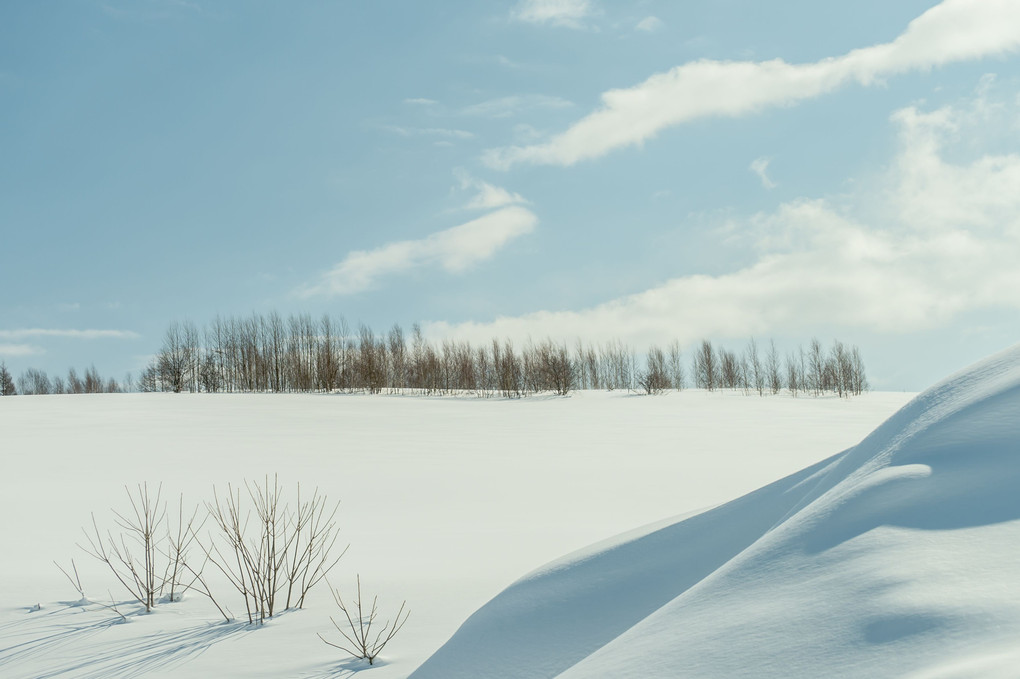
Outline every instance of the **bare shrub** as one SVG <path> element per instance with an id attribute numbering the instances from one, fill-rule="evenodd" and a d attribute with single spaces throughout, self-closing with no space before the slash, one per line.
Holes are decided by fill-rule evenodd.
<path id="1" fill-rule="evenodd" d="M 366 659 L 372 666 L 376 657 L 403 626 L 408 619 L 409 611 L 405 611 L 406 601 L 402 603 L 393 621 L 387 620 L 377 631 L 373 630 L 378 616 L 377 597 L 373 597 L 370 608 L 366 611 L 364 607 L 359 574 L 357 580 L 357 597 L 351 605 L 344 602 L 339 589 L 331 588 L 336 602 L 346 619 L 346 625 L 339 624 L 331 617 L 333 624 L 345 641 L 337 643 L 331 642 L 320 634 L 318 636 L 324 643 L 344 651 L 357 659 Z"/>
<path id="2" fill-rule="evenodd" d="M 244 600 L 249 623 L 262 623 L 277 612 L 276 596 L 285 586 L 287 590 L 286 608 L 303 606 L 306 595 L 339 561 L 346 549 L 338 556 L 331 556 L 338 536 L 334 519 L 339 503 L 330 510 L 324 498 L 316 491 L 308 502 L 301 503 L 299 486 L 297 508 L 293 513 L 281 501 L 281 489 L 276 476 L 271 486 L 267 478 L 262 486 L 244 483 L 251 509 L 244 506 L 240 489 L 229 487 L 223 499 L 214 489 L 214 502 L 206 505 L 227 548 L 222 550 L 214 543 L 204 548 L 207 558 L 222 572 Z"/>
<path id="3" fill-rule="evenodd" d="M 165 504 L 160 500 L 161 484 L 152 498 L 146 483 L 137 487 L 137 497 L 125 486 L 133 510 L 132 515 L 126 516 L 114 511 L 117 524 L 123 531 L 116 540 L 111 532 L 107 531 L 105 540 L 100 532 L 94 513 L 92 517 L 93 533 L 83 530 L 89 543 L 88 547 L 80 546 L 85 552 L 107 565 L 126 590 L 150 612 L 156 603 L 158 582 L 156 577 L 157 535 L 165 519 Z"/>

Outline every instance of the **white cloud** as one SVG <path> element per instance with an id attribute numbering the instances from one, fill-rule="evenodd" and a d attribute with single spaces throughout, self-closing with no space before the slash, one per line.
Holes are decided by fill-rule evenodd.
<path id="1" fill-rule="evenodd" d="M 780 59 L 761 62 L 698 60 L 655 75 L 634 87 L 607 91 L 602 96 L 602 106 L 547 142 L 528 146 L 513 146 L 489 150 L 483 158 L 490 166 L 504 169 L 518 163 L 569 165 L 601 156 L 616 148 L 639 145 L 667 128 L 704 117 L 746 115 L 769 107 L 789 105 L 827 93 L 854 81 L 866 86 L 896 74 L 1015 51 L 1020 47 L 1020 3 L 1015 0 L 945 0 L 912 21 L 904 32 L 891 42 L 854 50 L 841 56 L 805 64 L 790 64 Z"/>
<path id="2" fill-rule="evenodd" d="M 764 188 L 769 189 L 775 188 L 778 185 L 768 176 L 767 171 L 771 159 L 764 157 L 760 157 L 751 162 L 749 169 L 758 176 Z"/>
<path id="3" fill-rule="evenodd" d="M 425 136 L 438 137 L 444 139 L 456 139 L 465 140 L 473 138 L 475 135 L 468 131 L 458 129 L 440 128 L 419 128 L 390 125 L 382 125 L 381 129 L 406 137 L 419 136 Z"/>
<path id="4" fill-rule="evenodd" d="M 522 141 L 533 141 L 542 137 L 543 133 L 536 128 L 525 123 L 519 123 L 513 127 L 513 133 L 515 138 Z"/>
<path id="5" fill-rule="evenodd" d="M 495 209 L 510 205 L 516 205 L 529 204 L 520 194 L 493 185 L 478 179 L 463 171 L 454 172 L 459 180 L 460 190 L 474 190 L 475 194 L 464 207 L 468 209 Z"/>
<path id="6" fill-rule="evenodd" d="M 544 311 L 482 323 L 426 325 L 431 335 L 483 340 L 493 336 L 609 339 L 616 336 L 635 343 L 661 342 L 674 337 L 690 343 L 704 337 L 745 337 L 756 334 L 814 332 L 821 326 L 846 327 L 892 333 L 942 326 L 964 312 L 977 309 L 1020 309 L 1020 164 L 1020 154 L 984 153 L 962 163 L 947 162 L 946 146 L 955 139 L 971 140 L 986 133 L 988 108 L 980 97 L 966 106 L 949 107 L 926 113 L 911 107 L 897 112 L 890 118 L 899 131 L 900 147 L 886 175 L 836 204 L 826 199 L 803 199 L 783 204 L 773 212 L 752 217 L 742 225 L 742 235 L 757 246 L 758 261 L 743 269 L 722 275 L 686 275 L 649 290 L 578 311 L 555 312 Z M 1004 130 L 1011 122 L 1004 116 L 995 124 Z"/>
<path id="7" fill-rule="evenodd" d="M 636 30 L 651 33 L 661 30 L 665 25 L 663 21 L 654 16 L 648 16 L 641 20 L 636 26 Z"/>
<path id="8" fill-rule="evenodd" d="M 45 353 L 42 348 L 27 344 L 10 344 L 0 343 L 0 356 L 10 356 L 17 357 L 42 354 Z"/>
<path id="9" fill-rule="evenodd" d="M 439 267 L 450 273 L 460 273 L 489 258 L 511 241 L 532 231 L 537 223 L 537 217 L 530 211 L 520 206 L 507 206 L 468 222 L 430 235 L 423 239 L 393 242 L 372 250 L 352 252 L 316 283 L 297 292 L 302 297 L 321 295 L 348 295 L 371 289 L 381 278 L 427 267 Z"/>
<path id="10" fill-rule="evenodd" d="M 51 337 L 88 340 L 97 339 L 134 339 L 140 337 L 136 332 L 120 330 L 78 329 L 56 329 L 28 328 L 26 329 L 0 330 L 0 339 L 7 340 L 18 340 L 36 337 Z"/>
<path id="11" fill-rule="evenodd" d="M 514 95 L 492 99 L 465 107 L 461 112 L 463 115 L 496 118 L 510 117 L 529 110 L 544 109 L 567 108 L 573 106 L 572 102 L 558 97 L 534 94 Z"/>
<path id="12" fill-rule="evenodd" d="M 572 28 L 580 28 L 584 25 L 580 21 L 591 14 L 592 9 L 590 0 L 522 0 L 512 12 L 513 18 L 525 22 L 539 24 L 547 24 Z"/>
<path id="13" fill-rule="evenodd" d="M 435 100 L 427 98 L 408 98 L 404 99 L 404 104 L 431 106 L 439 103 Z"/>

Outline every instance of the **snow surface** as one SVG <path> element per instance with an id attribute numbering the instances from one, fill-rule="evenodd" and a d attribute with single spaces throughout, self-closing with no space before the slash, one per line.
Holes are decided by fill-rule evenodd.
<path id="1" fill-rule="evenodd" d="M 555 562 L 522 578 L 476 612 L 440 650 L 411 675 L 413 679 L 656 677 L 1020 677 L 1020 440 L 1020 346 L 959 373 L 921 394 L 855 447 L 722 506 L 643 534 L 627 536 Z"/>
<path id="2" fill-rule="evenodd" d="M 881 466 L 861 447 L 824 463 L 818 462 L 856 443 L 911 398 L 908 394 L 873 393 L 853 400 L 750 396 L 690 391 L 656 397 L 597 392 L 520 400 L 332 395 L 109 395 L 0 398 L 0 677 L 159 677 L 164 676 L 405 678 L 450 640 L 415 676 L 665 676 L 688 661 L 686 650 L 700 659 L 692 675 L 719 675 L 761 638 L 779 663 L 790 664 L 783 647 L 801 643 L 821 663 L 859 656 L 864 664 L 882 644 L 902 645 L 903 631 L 990 639 L 959 621 L 1001 614 L 1004 634 L 1012 631 L 1011 592 L 989 550 L 1008 556 L 1009 544 L 973 531 L 997 529 L 965 509 L 967 482 L 998 499 L 987 518 L 1010 514 L 1011 499 L 993 492 L 1011 479 L 1008 467 L 988 477 L 983 468 L 925 455 Z M 349 591 L 358 572 L 367 592 L 378 593 L 383 617 L 407 600 L 412 617 L 373 669 L 346 659 L 315 636 L 329 633 L 336 608 L 325 589 L 315 590 L 305 610 L 279 615 L 262 629 L 223 623 L 209 602 L 194 594 L 141 615 L 110 575 L 76 548 L 93 511 L 100 525 L 113 527 L 111 509 L 128 509 L 123 487 L 147 481 L 191 506 L 211 498 L 213 488 L 275 473 L 291 488 L 296 481 L 341 501 L 342 540 L 352 545 L 330 580 Z M 926 483 L 939 523 L 978 523 L 942 538 L 887 489 Z M 916 404 L 869 439 L 872 450 L 921 416 Z M 978 648 L 978 654 L 953 653 L 961 672 L 971 674 L 999 661 Z M 661 520 L 726 502 L 807 466 L 809 470 L 686 521 Z M 68 567 L 74 557 L 91 604 L 83 601 L 52 562 Z M 859 597 L 859 618 L 822 615 L 847 604 L 841 597 Z M 498 594 L 522 574 L 581 547 L 584 551 L 557 561 Z M 919 572 L 942 577 L 930 590 L 914 578 Z M 943 551 L 947 539 L 966 542 L 960 554 Z M 857 473 L 853 492 L 834 489 Z M 589 548 L 584 546 L 625 531 L 628 535 Z M 236 615 L 244 606 L 220 589 Z M 854 621 L 864 623 L 865 638 L 853 637 Z M 992 465 L 1007 462 L 993 451 L 984 455 Z M 129 623 L 105 606 L 115 600 Z M 864 533 L 894 515 L 896 524 Z M 886 498 L 882 512 L 866 497 Z M 970 441 L 969 426 L 954 434 Z M 999 649 L 1008 664 L 1012 647 Z M 925 463 L 937 471 L 922 478 Z"/>

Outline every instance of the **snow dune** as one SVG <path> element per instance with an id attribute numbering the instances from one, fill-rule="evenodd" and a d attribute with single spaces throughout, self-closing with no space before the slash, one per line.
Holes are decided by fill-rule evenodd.
<path id="1" fill-rule="evenodd" d="M 915 677 L 1016 677 L 1020 661 L 1020 558 L 1020 345 L 958 373 L 916 397 L 857 446 L 717 508 L 620 537 L 555 561 L 514 583 L 471 616 L 444 646 L 411 675 L 412 679 L 736 677 L 904 676 Z"/>

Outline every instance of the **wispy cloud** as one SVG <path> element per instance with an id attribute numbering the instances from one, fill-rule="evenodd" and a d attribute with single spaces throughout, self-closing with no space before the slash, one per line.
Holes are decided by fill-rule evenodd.
<path id="1" fill-rule="evenodd" d="M 101 339 L 135 339 L 141 336 L 132 331 L 99 329 L 55 329 L 33 328 L 23 328 L 10 330 L 0 330 L 0 340 L 21 340 L 31 338 L 62 338 L 88 340 Z"/>
<path id="2" fill-rule="evenodd" d="M 408 137 L 419 136 L 434 137 L 446 139 L 456 139 L 465 140 L 474 138 L 474 133 L 465 130 L 445 128 L 422 128 L 391 125 L 380 125 L 380 129 L 402 136 Z"/>
<path id="3" fill-rule="evenodd" d="M 508 205 L 471 221 L 430 235 L 422 239 L 393 242 L 372 250 L 351 252 L 338 264 L 316 282 L 297 291 L 300 297 L 350 295 L 373 288 L 383 278 L 420 269 L 437 267 L 449 273 L 461 273 L 489 258 L 511 241 L 532 231 L 537 223 L 537 217 L 528 209 L 515 205 Z M 497 189 L 488 195 L 484 189 L 477 198 L 475 208 L 499 204 L 502 197 L 519 198 L 516 194 L 502 193 Z"/>
<path id="4" fill-rule="evenodd" d="M 504 207 L 508 205 L 523 205 L 529 202 L 519 194 L 493 185 L 478 179 L 465 172 L 457 172 L 461 190 L 474 190 L 475 194 L 464 207 L 468 209 L 494 209 Z"/>
<path id="5" fill-rule="evenodd" d="M 583 28 L 582 20 L 590 15 L 592 11 L 592 3 L 588 0 L 521 0 L 512 12 L 512 17 L 520 21 L 537 24 L 544 24 L 572 28 Z"/>
<path id="6" fill-rule="evenodd" d="M 602 106 L 545 143 L 492 149 L 483 156 L 487 165 L 504 169 L 518 163 L 548 164 L 569 166 L 583 160 L 597 158 L 617 148 L 641 144 L 667 128 L 705 117 L 746 115 L 769 107 L 789 105 L 831 92 L 853 81 L 866 86 L 897 74 L 1015 51 L 1020 47 L 1020 4 L 1014 0 L 945 0 L 912 21 L 904 32 L 891 42 L 855 50 L 844 55 L 806 64 L 791 64 L 779 59 L 761 62 L 698 60 L 655 75 L 634 87 L 607 91 L 602 96 Z"/>
<path id="7" fill-rule="evenodd" d="M 438 104 L 439 103 L 435 100 L 427 98 L 407 98 L 403 100 L 405 104 L 415 105 L 430 106 Z"/>
<path id="8" fill-rule="evenodd" d="M 641 20 L 636 26 L 636 30 L 649 33 L 657 32 L 666 26 L 663 21 L 657 17 L 653 16 L 648 16 Z"/>
<path id="9" fill-rule="evenodd" d="M 772 189 L 778 185 L 768 176 L 767 172 L 771 159 L 766 157 L 760 157 L 751 162 L 749 166 L 750 171 L 759 177 L 763 187 L 767 189 Z"/>
<path id="10" fill-rule="evenodd" d="M 514 61 L 503 55 L 497 55 L 495 58 L 495 62 L 499 65 L 505 68 L 515 70 L 523 68 L 523 65 L 518 62 Z"/>
<path id="11" fill-rule="evenodd" d="M 945 147 L 960 136 L 971 142 L 992 127 L 1002 130 L 1014 123 L 1007 112 L 992 126 L 988 116 L 1000 115 L 980 97 L 972 103 L 926 112 L 910 107 L 897 112 L 890 118 L 899 131 L 900 146 L 887 173 L 836 203 L 825 199 L 800 199 L 745 220 L 738 232 L 758 249 L 758 260 L 750 266 L 724 275 L 685 275 L 651 289 L 579 311 L 561 312 L 544 311 L 482 323 L 427 325 L 430 334 L 482 340 L 491 336 L 584 338 L 599 339 L 621 336 L 632 342 L 657 342 L 673 336 L 690 343 L 702 337 L 742 337 L 773 332 L 815 332 L 820 327 L 849 327 L 893 334 L 941 326 L 966 311 L 997 308 L 1020 309 L 1020 203 L 1020 154 L 993 153 L 974 156 L 967 162 L 950 162 L 960 149 Z"/>
<path id="12" fill-rule="evenodd" d="M 42 354 L 46 352 L 41 348 L 33 345 L 25 344 L 14 344 L 0 343 L 0 356 L 17 357 Z"/>
<path id="13" fill-rule="evenodd" d="M 461 110 L 462 115 L 496 118 L 510 117 L 533 109 L 550 109 L 567 108 L 573 106 L 573 102 L 559 97 L 535 94 L 527 94 L 525 95 L 514 95 L 492 99 L 468 106 Z"/>

